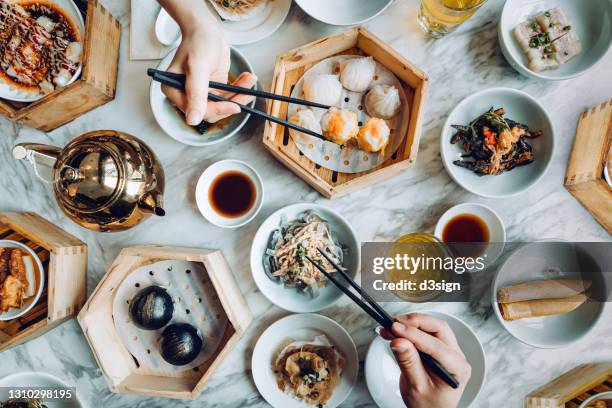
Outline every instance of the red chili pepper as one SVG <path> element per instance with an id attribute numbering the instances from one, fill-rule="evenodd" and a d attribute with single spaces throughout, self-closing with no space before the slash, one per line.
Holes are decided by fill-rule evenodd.
<path id="1" fill-rule="evenodd" d="M 484 135 L 486 139 L 486 143 L 489 145 L 494 145 L 496 144 L 495 135 L 487 126 L 484 126 L 483 129 L 483 135 Z"/>

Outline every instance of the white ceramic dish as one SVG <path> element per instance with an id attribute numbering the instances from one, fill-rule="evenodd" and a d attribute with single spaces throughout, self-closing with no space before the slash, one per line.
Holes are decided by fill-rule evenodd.
<path id="1" fill-rule="evenodd" d="M 554 348 L 566 346 L 579 340 L 593 329 L 602 315 L 605 303 L 589 301 L 579 307 L 574 311 L 560 315 L 523 319 L 515 321 L 505 321 L 502 317 L 497 302 L 497 290 L 503 287 L 531 280 L 548 279 L 563 277 L 570 277 L 580 278 L 581 265 L 574 252 L 564 246 L 572 243 L 554 242 L 536 242 L 518 247 L 501 265 L 493 282 L 491 295 L 494 312 L 502 326 L 513 336 L 526 344 L 541 348 Z M 605 282 L 602 276 L 601 282 L 593 282 L 590 287 L 605 291 Z"/>
<path id="2" fill-rule="evenodd" d="M 489 240 L 490 244 L 485 251 L 486 258 L 485 265 L 491 265 L 497 260 L 503 251 L 506 236 L 505 227 L 501 218 L 493 209 L 483 204 L 475 203 L 463 203 L 450 208 L 441 216 L 436 225 L 434 235 L 441 240 L 445 226 L 455 217 L 464 214 L 471 214 L 481 219 L 487 225 L 489 232 Z"/>
<path id="3" fill-rule="evenodd" d="M 514 0 L 505 2 L 498 30 L 499 39 L 502 51 L 508 61 L 519 73 L 531 77 L 548 80 L 565 80 L 581 75 L 601 61 L 608 51 L 612 42 L 612 0 L 592 0 L 586 1 L 564 0 Z M 582 43 L 583 52 L 557 69 L 536 73 L 527 68 L 528 59 L 512 35 L 512 31 L 516 25 L 524 21 L 538 13 L 558 6 L 564 11 Z"/>
<path id="4" fill-rule="evenodd" d="M 233 116 L 229 122 L 220 128 L 214 126 L 203 135 L 199 134 L 196 130 L 186 124 L 184 117 L 169 101 L 163 93 L 159 82 L 151 81 L 150 92 L 150 103 L 153 114 L 157 122 L 164 132 L 176 140 L 185 144 L 193 146 L 209 146 L 227 140 L 231 137 L 239 132 L 249 119 L 250 114 L 241 113 Z M 237 76 L 242 72 L 254 72 L 253 68 L 241 52 L 234 48 L 231 48 L 231 62 L 230 75 Z M 165 70 L 169 67 L 177 50 L 172 50 L 160 63 L 156 69 Z M 256 101 L 252 101 L 249 106 L 253 107 Z"/>
<path id="5" fill-rule="evenodd" d="M 0 240 L 0 247 L 5 248 L 18 248 L 31 257 L 38 277 L 39 285 L 35 295 L 22 307 L 18 309 L 11 309 L 4 313 L 0 313 L 0 321 L 5 321 L 14 319 L 25 314 L 36 305 L 41 296 L 44 289 L 45 277 L 44 269 L 41 261 L 37 254 L 30 248 L 26 245 L 16 241 L 10 240 Z"/>
<path id="6" fill-rule="evenodd" d="M 0 98 L 6 99 L 19 102 L 32 102 L 43 98 L 45 95 L 35 92 L 31 92 L 17 88 L 4 80 L 0 76 Z M 79 32 L 82 46 L 84 43 L 83 41 L 85 33 L 85 25 L 82 14 L 76 5 L 72 0 L 51 0 L 51 3 L 56 5 L 68 15 Z M 80 75 L 82 68 L 82 64 L 80 64 L 77 70 L 67 85 L 73 83 Z"/>
<path id="7" fill-rule="evenodd" d="M 236 228 L 245 225 L 253 219 L 261 209 L 264 198 L 264 186 L 261 178 L 255 169 L 246 163 L 238 160 L 222 160 L 211 165 L 203 172 L 198 181 L 195 194 L 197 206 L 201 213 L 208 221 L 217 226 L 225 228 Z M 228 171 L 237 171 L 242 173 L 249 177 L 255 186 L 256 192 L 256 196 L 254 204 L 248 212 L 241 216 L 233 218 L 226 217 L 219 214 L 211 207 L 209 200 L 209 190 L 213 181 L 221 174 Z"/>
<path id="8" fill-rule="evenodd" d="M 343 264 L 347 269 L 348 274 L 355 277 L 360 267 L 360 243 L 354 231 L 346 219 L 336 212 L 326 207 L 310 203 L 301 203 L 287 206 L 273 213 L 262 223 L 255 236 L 251 247 L 250 258 L 251 269 L 254 280 L 258 288 L 269 301 L 286 310 L 298 313 L 315 312 L 329 307 L 342 297 L 343 293 L 330 282 L 326 286 L 319 289 L 318 294 L 314 297 L 308 293 L 301 292 L 295 288 L 286 288 L 281 284 L 272 280 L 267 276 L 263 266 L 263 256 L 268 244 L 272 231 L 281 224 L 282 217 L 286 217 L 288 221 L 294 220 L 305 211 L 312 210 L 326 220 L 330 225 L 332 232 L 340 244 L 348 248 Z"/>
<path id="9" fill-rule="evenodd" d="M 377 336 L 370 345 L 365 361 L 365 376 L 368 389 L 377 405 L 381 408 L 395 408 L 405 406 L 402 399 L 399 389 L 400 369 L 389 346 L 389 342 Z M 469 326 L 457 317 L 444 313 L 432 311 L 418 312 L 426 313 L 444 320 L 449 324 L 455 335 L 459 345 L 471 366 L 471 377 L 458 404 L 458 408 L 466 408 L 475 401 L 484 383 L 486 372 L 486 360 L 484 350 L 477 336 Z"/>
<path id="10" fill-rule="evenodd" d="M 476 93 L 466 98 L 455 107 L 448 117 L 443 127 L 441 139 L 441 152 L 443 164 L 452 179 L 465 189 L 475 194 L 489 198 L 500 198 L 520 194 L 536 184 L 544 175 L 548 169 L 554 153 L 555 141 L 555 130 L 550 116 L 541 104 L 534 98 L 525 92 L 508 88 L 491 88 Z M 455 132 L 451 124 L 466 125 L 479 116 L 489 110 L 492 106 L 496 108 L 503 107 L 506 112 L 506 117 L 524 124 L 535 130 L 542 130 L 543 134 L 539 137 L 534 139 L 528 139 L 528 143 L 532 146 L 535 160 L 531 163 L 496 176 L 489 175 L 481 176 L 468 169 L 453 164 L 453 160 L 458 160 L 464 151 L 460 143 L 451 144 L 450 139 Z"/>
<path id="11" fill-rule="evenodd" d="M 230 45 L 244 45 L 254 43 L 260 41 L 274 33 L 282 24 L 285 20 L 289 12 L 291 6 L 292 0 L 274 0 L 269 2 L 266 8 L 260 13 L 250 18 L 239 21 L 222 20 L 209 1 L 206 1 L 213 15 L 218 19 L 227 40 Z"/>
<path id="12" fill-rule="evenodd" d="M 53 389 L 74 387 L 74 385 L 70 385 L 63 380 L 50 374 L 39 372 L 22 372 L 18 373 L 12 374 L 0 379 L 0 388 L 9 388 L 21 387 L 34 388 Z M 74 408 L 79 408 L 83 406 L 77 395 L 74 395 L 72 399 L 44 401 L 45 405 L 49 408 L 64 408 L 67 406 Z"/>
<path id="13" fill-rule="evenodd" d="M 392 0 L 371 0 L 365 1 L 343 0 L 296 0 L 296 2 L 302 9 L 305 12 L 315 19 L 328 24 L 340 26 L 344 26 L 361 24 L 377 16 L 385 10 L 392 2 Z"/>
<path id="14" fill-rule="evenodd" d="M 306 408 L 310 406 L 279 390 L 273 370 L 272 363 L 285 345 L 293 341 L 312 341 L 316 336 L 325 335 L 345 359 L 345 365 L 341 375 L 341 379 L 334 391 L 332 397 L 324 407 L 333 408 L 341 404 L 348 396 L 356 383 L 359 366 L 358 354 L 355 345 L 350 336 L 343 327 L 331 319 L 317 314 L 296 314 L 282 318 L 267 328 L 262 334 L 258 340 L 253 351 L 251 369 L 256 387 L 267 402 L 275 408 Z"/>
<path id="15" fill-rule="evenodd" d="M 593 403 L 600 400 L 611 399 L 612 399 L 612 392 L 604 392 L 593 395 L 582 402 L 578 408 L 584 408 L 589 407 L 594 405 Z"/>
<path id="16" fill-rule="evenodd" d="M 168 46 L 178 46 L 181 40 L 181 31 L 179 26 L 176 22 L 162 6 L 156 20 L 155 27 L 155 33 L 158 40 L 161 44 Z"/>

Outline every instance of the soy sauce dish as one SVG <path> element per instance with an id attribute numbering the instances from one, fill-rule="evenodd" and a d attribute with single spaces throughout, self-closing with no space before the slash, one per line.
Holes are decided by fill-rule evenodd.
<path id="1" fill-rule="evenodd" d="M 506 239 L 505 228 L 500 216 L 492 209 L 484 204 L 474 203 L 463 203 L 455 206 L 447 210 L 440 218 L 435 228 L 434 235 L 447 244 L 459 256 L 474 257 L 485 256 L 485 266 L 493 264 L 502 253 Z"/>
<path id="2" fill-rule="evenodd" d="M 255 217 L 261 208 L 264 197 L 264 188 L 261 178 L 254 168 L 244 162 L 236 160 L 225 160 L 214 163 L 205 170 L 198 181 L 195 194 L 198 208 L 204 217 L 214 225 L 224 228 L 235 228 L 245 225 Z"/>

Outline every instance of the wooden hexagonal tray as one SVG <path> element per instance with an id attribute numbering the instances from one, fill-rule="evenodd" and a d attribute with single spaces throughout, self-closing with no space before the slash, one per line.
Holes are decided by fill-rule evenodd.
<path id="1" fill-rule="evenodd" d="M 196 399 L 211 376 L 245 331 L 252 320 L 252 314 L 241 293 L 230 269 L 221 252 L 217 250 L 192 248 L 153 246 L 138 246 L 123 249 L 94 291 L 78 316 L 81 327 L 111 391 L 118 393 L 182 399 Z M 157 263 L 165 260 L 181 260 L 202 263 L 218 297 L 229 322 L 218 347 L 211 357 L 197 367 L 180 372 L 166 373 L 162 376 L 139 362 L 126 348 L 116 328 L 113 316 L 113 301 L 121 283 L 130 273 L 143 266 Z"/>
<path id="2" fill-rule="evenodd" d="M 341 173 L 327 169 L 313 162 L 302 154 L 284 127 L 268 121 L 265 125 L 263 140 L 265 147 L 279 160 L 297 175 L 326 197 L 333 198 L 348 194 L 372 184 L 397 175 L 414 164 L 416 159 L 421 131 L 421 123 L 428 81 L 428 76 L 364 27 L 357 27 L 311 43 L 283 54 L 277 57 L 271 92 L 288 96 L 297 82 L 308 69 L 323 59 L 336 55 L 370 55 L 396 75 L 402 84 L 410 106 L 410 120 L 407 131 L 399 148 L 391 158 L 374 169 L 354 174 Z M 287 118 L 287 104 L 279 101 L 269 101 L 267 113 L 283 119 Z"/>

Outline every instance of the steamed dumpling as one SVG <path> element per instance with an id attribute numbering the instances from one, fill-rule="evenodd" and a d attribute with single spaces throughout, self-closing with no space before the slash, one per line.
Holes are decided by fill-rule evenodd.
<path id="1" fill-rule="evenodd" d="M 322 134 L 321 124 L 319 120 L 311 109 L 306 108 L 297 111 L 289 118 L 289 122 L 317 133 Z M 291 129 L 290 128 L 290 133 L 297 132 L 297 134 L 301 134 L 301 132 Z"/>
<path id="2" fill-rule="evenodd" d="M 394 86 L 388 85 L 382 85 L 380 84 L 375 86 L 366 94 L 365 101 L 366 112 L 371 116 L 386 119 L 390 119 L 397 114 L 401 106 L 401 101 L 398 89 Z"/>
<path id="3" fill-rule="evenodd" d="M 325 113 L 321 119 L 321 126 L 323 134 L 329 141 L 341 145 L 345 144 L 349 140 L 355 137 L 359 133 L 358 119 L 356 113 L 350 110 L 332 107 Z"/>
<path id="4" fill-rule="evenodd" d="M 307 75 L 303 81 L 303 91 L 306 100 L 326 105 L 333 106 L 338 104 L 342 95 L 342 85 L 338 79 L 338 75 L 325 74 Z"/>
<path id="5" fill-rule="evenodd" d="M 369 152 L 374 152 L 383 151 L 388 144 L 390 139 L 390 128 L 384 120 L 379 118 L 369 118 L 359 132 L 357 139 L 359 149 Z"/>
<path id="6" fill-rule="evenodd" d="M 341 63 L 340 66 L 340 79 L 343 86 L 350 91 L 359 92 L 363 92 L 367 90 L 371 83 L 375 74 L 376 64 L 373 57 L 362 57 L 358 58 L 354 58 Z"/>

